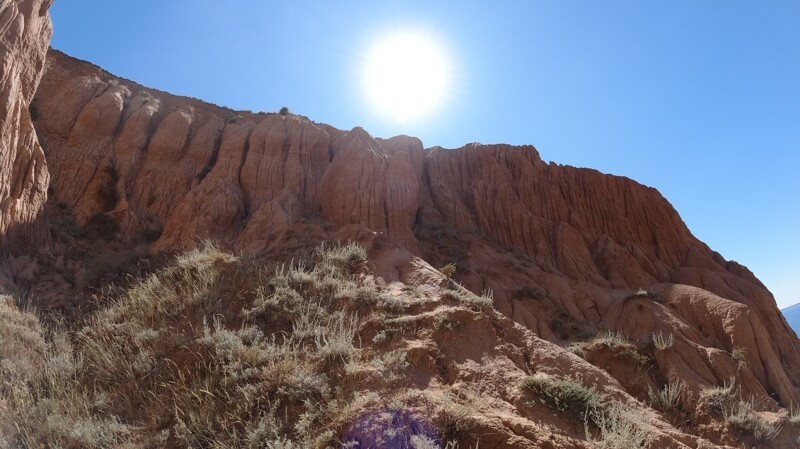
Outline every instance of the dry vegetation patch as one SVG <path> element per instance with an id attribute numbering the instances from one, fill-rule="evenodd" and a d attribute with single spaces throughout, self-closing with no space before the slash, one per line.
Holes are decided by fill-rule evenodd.
<path id="1" fill-rule="evenodd" d="M 780 426 L 767 420 L 758 412 L 756 403 L 751 399 L 742 398 L 734 380 L 733 378 L 722 386 L 713 389 L 706 395 L 706 404 L 714 412 L 722 416 L 727 424 L 745 434 L 751 435 L 756 442 L 764 442 L 775 438 L 780 431 Z"/>
<path id="2" fill-rule="evenodd" d="M 35 317 L 4 304 L 0 319 L 2 366 L 2 447 L 151 447 L 155 446 L 221 448 L 254 447 L 336 447 L 347 426 L 368 410 L 377 409 L 382 401 L 372 392 L 360 391 L 360 383 L 372 370 L 380 373 L 379 383 L 391 383 L 403 377 L 408 364 L 405 350 L 398 349 L 375 354 L 361 347 L 357 337 L 360 313 L 400 312 L 405 307 L 402 301 L 362 277 L 367 253 L 358 245 L 320 247 L 315 253 L 313 266 L 284 265 L 272 270 L 254 262 L 241 261 L 211 244 L 179 256 L 173 265 L 136 282 L 119 296 L 105 299 L 108 305 L 69 338 L 61 332 L 46 341 Z M 28 352 L 10 355 L 22 347 Z M 417 440 L 431 439 L 421 433 Z"/>
<path id="3" fill-rule="evenodd" d="M 414 299 L 415 289 L 391 290 L 369 276 L 364 248 L 354 244 L 321 246 L 302 263 L 278 265 L 239 259 L 211 243 L 177 256 L 173 263 L 155 273 L 131 281 L 127 288 L 111 288 L 99 302 L 102 306 L 74 330 L 43 329 L 35 315 L 21 312 L 9 301 L 0 302 L 0 448 L 147 448 L 151 447 L 204 448 L 316 448 L 386 446 L 455 449 L 471 427 L 474 396 L 449 396 L 445 387 L 442 401 L 425 397 L 408 402 L 409 350 L 404 338 L 391 338 L 428 325 L 436 332 L 457 332 L 461 324 L 444 316 L 411 312 L 434 304 Z M 460 311 L 482 315 L 491 304 L 491 293 L 479 296 L 459 288 L 456 293 Z"/>

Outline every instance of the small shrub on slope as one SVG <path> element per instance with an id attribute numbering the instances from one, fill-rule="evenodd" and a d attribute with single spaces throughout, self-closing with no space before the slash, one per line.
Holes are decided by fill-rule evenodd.
<path id="1" fill-rule="evenodd" d="M 683 384 L 679 381 L 667 384 L 659 390 L 654 390 L 648 387 L 648 396 L 651 405 L 655 408 L 663 411 L 665 410 L 678 409 L 680 406 L 681 397 L 683 392 Z"/>
<path id="2" fill-rule="evenodd" d="M 543 404 L 562 414 L 577 416 L 584 420 L 590 420 L 601 407 L 599 395 L 593 387 L 587 387 L 571 379 L 558 379 L 540 375 L 526 377 L 522 383 L 522 389 L 531 393 Z"/>
<path id="3" fill-rule="evenodd" d="M 616 357 L 627 359 L 635 363 L 642 368 L 646 367 L 652 362 L 647 356 L 639 351 L 637 347 L 620 332 L 605 331 L 593 339 L 591 344 L 595 346 L 605 346 L 614 351 Z"/>
<path id="4" fill-rule="evenodd" d="M 721 415 L 728 424 L 742 432 L 752 435 L 756 441 L 763 442 L 774 438 L 778 433 L 780 429 L 777 425 L 770 423 L 757 413 L 753 400 L 745 400 L 741 398 L 735 385 L 734 378 L 722 386 L 712 389 L 706 397 L 707 403 L 711 410 Z"/>
<path id="5" fill-rule="evenodd" d="M 736 346 L 732 349 L 731 353 L 731 357 L 737 366 L 738 369 L 741 370 L 746 368 L 749 366 L 747 352 L 744 348 Z"/>
<path id="6" fill-rule="evenodd" d="M 587 439 L 592 445 L 592 447 L 599 449 L 634 449 L 647 447 L 648 438 L 647 434 L 638 423 L 638 418 L 632 411 L 625 409 L 622 405 L 614 404 L 596 413 L 594 417 L 594 421 L 598 429 L 597 435 L 599 438 L 595 439 L 588 428 L 586 430 Z"/>

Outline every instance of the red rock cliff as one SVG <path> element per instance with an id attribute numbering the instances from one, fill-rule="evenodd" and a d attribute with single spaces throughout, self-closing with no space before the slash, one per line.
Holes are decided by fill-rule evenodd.
<path id="1" fill-rule="evenodd" d="M 568 342 L 581 330 L 617 329 L 646 346 L 655 331 L 677 335 L 676 350 L 663 357 L 652 379 L 686 379 L 696 395 L 701 386 L 720 385 L 734 374 L 748 395 L 785 405 L 800 404 L 800 344 L 781 316 L 770 293 L 745 267 L 725 260 L 692 235 L 670 204 L 655 190 L 625 178 L 543 162 L 535 148 L 472 144 L 457 150 L 425 149 L 418 139 L 405 136 L 379 140 L 360 128 L 345 132 L 298 116 L 239 112 L 153 90 L 116 77 L 96 67 L 51 50 L 45 75 L 35 99 L 36 123 L 52 173 L 53 201 L 71 208 L 79 225 L 100 214 L 118 222 L 122 239 L 134 240 L 144 233 L 158 236 L 151 249 L 175 249 L 195 245 L 200 237 L 221 240 L 248 254 L 268 254 L 296 230 L 371 240 L 378 250 L 389 242 L 437 264 L 456 262 L 458 280 L 474 291 L 493 290 L 496 308 L 553 342 Z M 739 373 L 732 355 L 734 348 L 745 349 L 749 370 Z M 653 292 L 652 297 L 630 295 L 641 287 Z M 386 277 L 399 276 L 387 261 Z"/>
<path id="2" fill-rule="evenodd" d="M 37 88 L 43 69 L 45 56 L 52 32 L 48 9 L 53 0 L 2 0 L 0 4 L 0 254 L 4 257 L 31 252 L 47 241 L 47 229 L 40 218 L 46 199 L 49 180 L 46 162 L 31 120 L 29 105 Z"/>

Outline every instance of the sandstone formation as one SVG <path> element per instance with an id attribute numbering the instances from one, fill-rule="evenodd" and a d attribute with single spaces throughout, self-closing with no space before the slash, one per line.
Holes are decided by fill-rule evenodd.
<path id="1" fill-rule="evenodd" d="M 243 257 L 302 258 L 304 250 L 323 240 L 358 240 L 370 249 L 371 276 L 386 283 L 399 282 L 412 287 L 461 288 L 433 269 L 452 262 L 456 268 L 454 279 L 473 292 L 492 292 L 496 310 L 505 315 L 469 325 L 463 341 L 425 341 L 408 350 L 415 363 L 455 383 L 458 372 L 478 374 L 475 362 L 514 366 L 486 376 L 519 378 L 526 370 L 564 375 L 574 370 L 629 404 L 647 400 L 648 390 L 683 381 L 692 424 L 681 433 L 661 418 L 653 417 L 662 447 L 707 447 L 751 441 L 726 428 L 702 406 L 708 391 L 734 379 L 743 396 L 751 397 L 776 421 L 781 407 L 800 407 L 800 342 L 780 314 L 770 293 L 744 266 L 726 260 L 694 237 L 669 203 L 658 192 L 629 179 L 543 161 L 534 147 L 471 144 L 459 149 L 427 148 L 416 137 L 375 138 L 359 127 L 346 132 L 299 116 L 236 111 L 152 90 L 51 49 L 32 106 L 35 128 L 25 131 L 29 159 L 17 155 L 3 168 L 0 188 L 18 185 L 2 198 L 0 239 L 13 253 L 35 248 L 47 239 L 44 226 L 37 221 L 45 196 L 48 173 L 35 141 L 38 134 L 49 168 L 52 195 L 47 206 L 54 219 L 52 234 L 70 236 L 57 242 L 56 254 L 15 273 L 18 281 L 56 293 L 83 286 L 91 258 L 107 262 L 113 248 L 146 246 L 151 253 L 192 248 L 205 239 L 220 241 Z M 492 393 L 499 407 L 483 415 L 491 432 L 519 443 L 508 447 L 531 447 L 537 428 L 517 415 L 521 399 L 506 391 Z M 18 72 L 29 84 L 13 84 L 17 129 L 25 129 L 28 95 L 36 85 L 36 67 L 8 65 Z M 24 23 L 39 23 L 39 34 L 46 44 L 50 29 L 42 4 L 18 1 L 2 8 L 36 17 Z M 595 334 L 606 331 L 625 334 L 627 355 L 641 354 L 638 368 Z M 570 428 L 551 447 L 582 447 L 575 439 L 582 429 Z M 654 346 L 655 335 L 673 336 L 668 351 Z M 441 351 L 452 362 L 450 367 L 437 366 Z M 417 318 L 431 322 L 433 310 L 424 309 Z M 774 447 L 795 438 L 784 431 Z M 539 417 L 558 429 L 565 423 Z M 569 346 L 586 360 L 571 355 L 562 348 Z M 78 249 L 77 239 L 93 246 Z"/>
<path id="2" fill-rule="evenodd" d="M 52 32 L 48 9 L 53 0 L 2 0 L 0 4 L 0 258 L 27 253 L 40 248 L 48 239 L 47 229 L 41 218 L 46 200 L 49 180 L 46 162 L 32 123 L 29 108 L 41 76 L 45 57 Z"/>

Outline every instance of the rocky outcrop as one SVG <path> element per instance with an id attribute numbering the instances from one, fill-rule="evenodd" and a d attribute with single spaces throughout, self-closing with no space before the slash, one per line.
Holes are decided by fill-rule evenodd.
<path id="1" fill-rule="evenodd" d="M 116 77 L 92 65 L 51 50 L 34 105 L 39 114 L 35 123 L 52 173 L 53 204 L 66 211 L 81 226 L 102 220 L 113 221 L 123 242 L 149 242 L 152 252 L 192 247 L 205 237 L 220 241 L 247 255 L 267 256 L 312 237 L 358 239 L 387 256 L 373 261 L 377 273 L 387 279 L 407 282 L 386 248 L 403 248 L 437 266 L 455 263 L 457 280 L 473 291 L 493 291 L 496 308 L 545 339 L 562 345 L 579 342 L 602 329 L 623 332 L 637 348 L 653 353 L 653 366 L 644 374 L 654 388 L 678 379 L 688 382 L 692 398 L 735 377 L 743 393 L 773 407 L 800 405 L 800 344 L 781 316 L 770 293 L 744 266 L 726 260 L 694 237 L 669 203 L 656 191 L 626 178 L 544 162 L 534 147 L 471 144 L 456 150 L 428 148 L 414 137 L 375 138 L 359 127 L 345 132 L 300 116 L 235 111 L 153 90 Z M 668 353 L 652 352 L 654 334 L 673 335 L 675 350 Z"/>
<path id="2" fill-rule="evenodd" d="M 46 200 L 49 177 L 44 155 L 38 141 L 31 119 L 34 109 L 29 111 L 29 105 L 37 88 L 43 69 L 45 56 L 52 32 L 48 9 L 53 0 L 5 0 L 0 3 L 0 255 L 4 257 L 32 252 L 42 246 L 48 239 L 47 229 L 41 218 Z"/>

